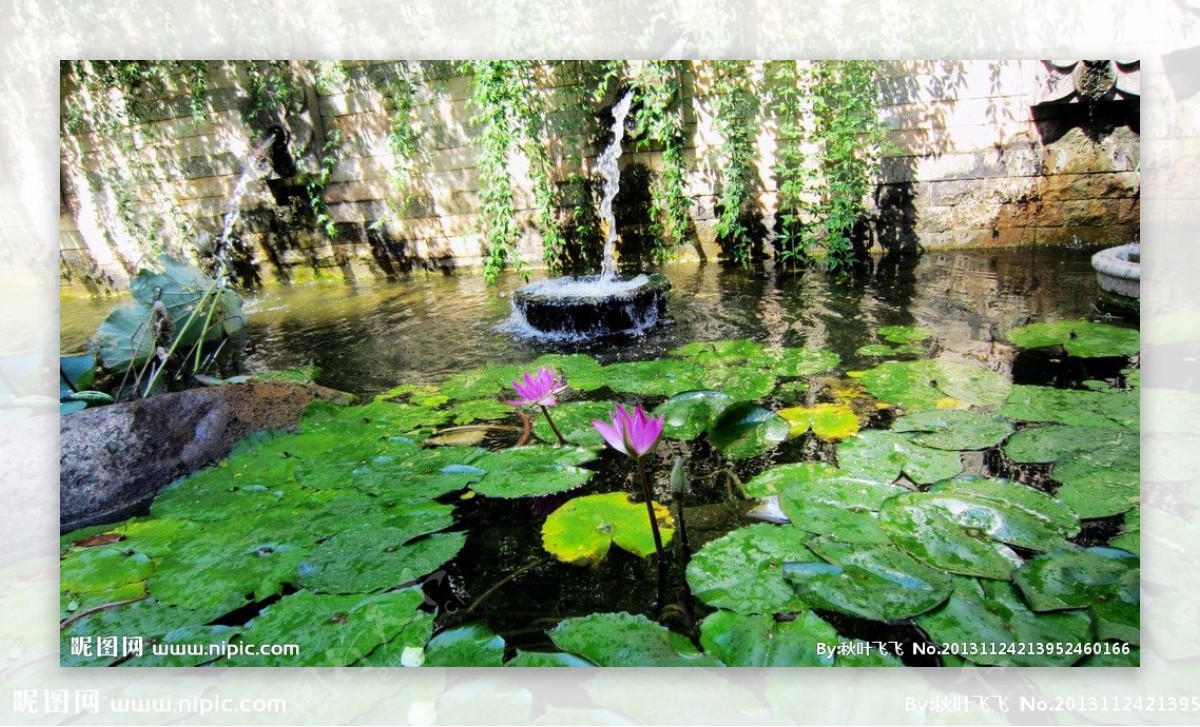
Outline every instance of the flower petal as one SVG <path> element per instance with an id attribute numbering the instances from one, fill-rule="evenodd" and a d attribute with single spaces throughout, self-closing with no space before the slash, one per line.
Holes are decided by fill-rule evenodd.
<path id="1" fill-rule="evenodd" d="M 592 421 L 593 425 L 608 444 L 615 449 L 625 454 L 628 454 L 624 442 L 622 433 L 618 426 L 601 421 L 597 419 Z"/>

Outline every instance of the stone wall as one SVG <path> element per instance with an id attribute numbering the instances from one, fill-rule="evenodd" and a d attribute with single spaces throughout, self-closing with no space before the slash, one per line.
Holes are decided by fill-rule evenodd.
<path id="1" fill-rule="evenodd" d="M 163 249 L 193 250 L 196 239 L 220 236 L 223 216 L 250 151 L 270 127 L 284 128 L 293 148 L 314 150 L 294 160 L 299 171 L 318 171 L 320 145 L 336 130 L 343 140 L 323 196 L 337 231 L 332 238 L 316 223 L 294 176 L 264 163 L 261 176 L 248 182 L 233 237 L 242 254 L 239 275 L 250 282 L 291 281 L 327 276 L 357 279 L 401 274 L 409 270 L 478 265 L 486 252 L 479 213 L 478 133 L 469 101 L 471 81 L 446 62 L 421 62 L 409 115 L 417 144 L 410 160 L 394 155 L 391 134 L 394 111 L 388 93 L 390 63 L 346 62 L 342 78 L 321 81 L 317 63 L 290 63 L 302 91 L 287 110 L 253 111 L 246 63 L 208 63 L 203 113 L 193 115 L 186 81 L 145 102 L 140 123 L 107 131 L 74 126 L 62 138 L 61 253 L 64 290 L 95 293 L 123 287 L 145 254 Z M 1038 105 L 1055 82 L 1054 70 L 1041 62 L 898 62 L 884 64 L 880 118 L 887 128 L 888 143 L 873 201 L 873 240 L 885 248 L 1124 242 L 1138 238 L 1138 102 Z M 549 150 L 564 203 L 560 218 L 571 220 L 571 205 L 595 205 L 596 158 L 608 140 L 609 105 L 592 103 L 569 64 L 544 67 L 539 81 L 548 104 Z M 713 234 L 721 138 L 714 128 L 707 64 L 696 62 L 684 79 L 687 191 L 692 199 L 693 244 L 679 251 L 682 258 L 715 258 L 719 253 Z M 621 162 L 623 191 L 615 208 L 629 257 L 647 221 L 648 183 L 662 163 L 655 149 L 637 151 L 627 142 Z M 763 110 L 758 120 L 757 199 L 765 231 L 774 227 L 774 123 Z M 508 159 L 517 183 L 516 204 L 523 229 L 519 252 L 531 266 L 541 262 L 541 240 L 535 228 L 527 159 L 517 152 Z M 761 80 L 762 65 L 755 63 L 750 75 Z"/>

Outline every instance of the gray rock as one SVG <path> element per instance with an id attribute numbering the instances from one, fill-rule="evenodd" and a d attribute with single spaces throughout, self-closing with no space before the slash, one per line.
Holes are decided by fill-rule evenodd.
<path id="1" fill-rule="evenodd" d="M 226 457 L 240 440 L 258 431 L 293 428 L 307 407 L 316 400 L 336 400 L 347 395 L 320 386 L 270 382 L 247 382 L 159 395 L 146 399 L 89 409 L 62 418 L 60 426 L 60 526 L 63 533 L 79 527 L 117 521 L 145 511 L 155 494 L 168 483 Z"/>

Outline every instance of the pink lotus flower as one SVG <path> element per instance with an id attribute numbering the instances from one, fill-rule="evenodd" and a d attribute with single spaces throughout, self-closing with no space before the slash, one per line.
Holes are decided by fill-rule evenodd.
<path id="1" fill-rule="evenodd" d="M 540 368 L 535 374 L 523 373 L 523 379 L 513 380 L 512 385 L 520 399 L 505 402 L 512 406 L 535 405 L 543 407 L 553 406 L 557 404 L 556 396 L 566 390 L 566 385 L 562 378 L 547 368 Z"/>
<path id="2" fill-rule="evenodd" d="M 611 416 L 611 424 L 600 420 L 593 420 L 593 425 L 610 446 L 623 453 L 639 460 L 655 446 L 662 434 L 665 418 L 650 418 L 640 405 L 636 406 L 632 414 L 619 404 Z"/>

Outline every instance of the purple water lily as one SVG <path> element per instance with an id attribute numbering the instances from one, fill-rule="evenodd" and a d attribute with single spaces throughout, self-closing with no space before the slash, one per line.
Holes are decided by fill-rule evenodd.
<path id="1" fill-rule="evenodd" d="M 636 406 L 632 414 L 619 404 L 611 416 L 611 424 L 600 420 L 593 420 L 593 425 L 610 446 L 623 453 L 639 460 L 656 445 L 662 433 L 665 419 L 649 417 L 640 405 Z"/>
<path id="2" fill-rule="evenodd" d="M 565 382 L 561 376 L 546 368 L 540 368 L 533 374 L 525 372 L 520 379 L 514 380 L 511 385 L 520 399 L 505 402 L 516 407 L 531 405 L 539 406 L 560 444 L 567 444 L 566 440 L 551 418 L 548 408 L 557 405 L 557 396 L 567 389 Z"/>

